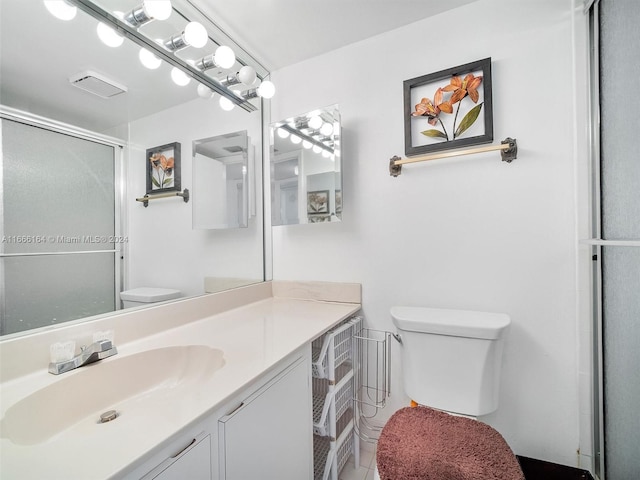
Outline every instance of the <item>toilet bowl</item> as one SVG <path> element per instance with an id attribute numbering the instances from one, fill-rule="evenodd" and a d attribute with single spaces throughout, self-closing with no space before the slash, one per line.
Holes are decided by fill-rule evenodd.
<path id="1" fill-rule="evenodd" d="M 392 307 L 391 316 L 400 338 L 403 382 L 404 391 L 418 406 L 414 408 L 406 407 L 394 413 L 382 430 L 378 444 L 375 478 L 379 480 L 426 479 L 446 478 L 457 480 L 462 470 L 481 472 L 477 478 L 524 479 L 515 456 L 500 434 L 491 427 L 473 418 L 491 413 L 497 409 L 503 346 L 511 320 L 507 314 L 415 307 Z M 477 438 L 476 442 L 466 442 L 467 437 Z"/>
<path id="2" fill-rule="evenodd" d="M 120 292 L 120 298 L 123 304 L 123 308 L 137 307 L 179 298 L 182 293 L 178 290 L 165 288 L 149 287 L 140 287 Z"/>

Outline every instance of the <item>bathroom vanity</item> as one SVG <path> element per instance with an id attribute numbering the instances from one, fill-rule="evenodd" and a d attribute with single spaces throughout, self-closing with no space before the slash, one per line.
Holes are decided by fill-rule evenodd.
<path id="1" fill-rule="evenodd" d="M 216 294 L 190 299 L 7 340 L 0 343 L 1 405 L 0 478 L 131 478 L 243 480 L 250 478 L 313 478 L 311 380 L 311 341 L 360 310 L 360 285 L 268 282 Z M 93 332 L 113 328 L 118 355 L 61 375 L 47 373 L 49 344 L 74 338 L 79 344 Z M 112 421 L 100 423 L 101 412 L 114 409 L 118 415 Z"/>

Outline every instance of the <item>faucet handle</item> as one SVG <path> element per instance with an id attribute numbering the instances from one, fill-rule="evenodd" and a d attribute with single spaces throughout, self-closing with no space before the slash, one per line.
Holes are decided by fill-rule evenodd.
<path id="1" fill-rule="evenodd" d="M 95 343 L 102 340 L 108 340 L 113 343 L 114 341 L 114 331 L 112 330 L 107 330 L 103 331 L 99 331 L 94 333 L 93 336 L 93 342 Z"/>
<path id="2" fill-rule="evenodd" d="M 71 340 L 64 342 L 58 342 L 50 345 L 50 361 L 53 363 L 57 363 L 71 360 L 75 354 L 75 341 Z"/>

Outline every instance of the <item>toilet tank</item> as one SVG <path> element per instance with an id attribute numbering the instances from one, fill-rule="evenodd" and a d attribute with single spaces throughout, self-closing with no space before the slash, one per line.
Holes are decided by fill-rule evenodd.
<path id="1" fill-rule="evenodd" d="M 165 288 L 147 287 L 140 287 L 120 292 L 120 298 L 123 304 L 123 308 L 137 307 L 179 298 L 182 293 L 178 290 Z"/>
<path id="2" fill-rule="evenodd" d="M 401 354 L 404 389 L 408 396 L 417 403 L 446 411 L 473 416 L 485 415 L 497 410 L 503 344 L 511 319 L 507 314 L 417 307 L 392 307 L 391 312 L 392 319 L 401 336 Z"/>

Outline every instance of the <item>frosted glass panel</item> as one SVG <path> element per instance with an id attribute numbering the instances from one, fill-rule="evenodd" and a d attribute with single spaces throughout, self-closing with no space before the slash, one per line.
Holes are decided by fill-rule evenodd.
<path id="1" fill-rule="evenodd" d="M 637 115 L 640 110 L 640 97 L 632 86 L 640 76 L 640 66 L 638 45 L 640 45 L 640 13 L 637 0 L 600 0 L 600 56 L 601 68 L 600 72 L 601 112 L 601 153 L 602 165 L 601 170 L 603 219 L 602 220 L 602 237 L 606 239 L 640 239 L 640 151 L 638 147 L 639 129 Z"/>
<path id="2" fill-rule="evenodd" d="M 3 258 L 5 277 L 5 313 L 3 334 L 7 334 L 113 311 L 115 307 L 114 271 L 115 253 L 106 253 L 55 255 Z"/>
<path id="3" fill-rule="evenodd" d="M 603 285 L 604 379 L 605 451 L 607 480 L 626 480 L 637 477 L 640 470 L 640 456 L 637 449 L 640 444 L 640 416 L 637 412 L 640 395 L 640 247 L 603 247 Z"/>
<path id="4" fill-rule="evenodd" d="M 114 244 L 108 241 L 114 234 L 115 217 L 114 210 L 114 148 L 40 128 L 2 119 L 3 175 L 4 237 L 17 240 L 3 243 L 4 253 L 45 252 L 114 249 Z"/>
<path id="5" fill-rule="evenodd" d="M 10 120 L 2 119 L 2 205 L 0 253 L 8 255 L 0 259 L 0 298 L 0 334 L 13 333 L 112 311 L 116 308 L 115 256 L 113 239 L 115 232 L 115 176 L 114 147 L 108 146 Z M 101 250 L 105 253 L 71 253 Z"/>

